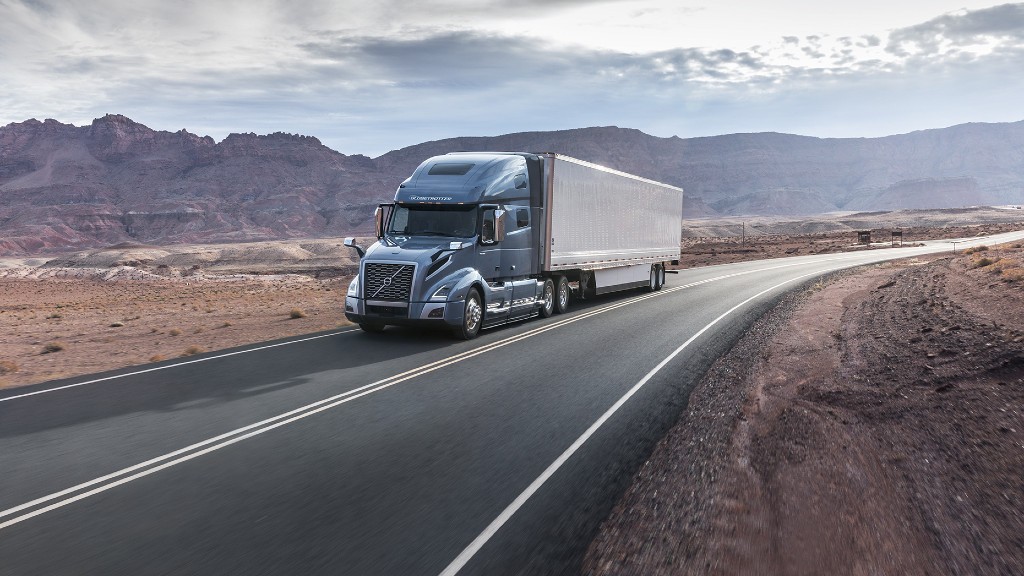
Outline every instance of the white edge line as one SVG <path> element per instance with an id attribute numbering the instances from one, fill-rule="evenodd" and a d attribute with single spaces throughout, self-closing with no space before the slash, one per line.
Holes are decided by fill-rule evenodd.
<path id="1" fill-rule="evenodd" d="M 211 356 L 107 377 L 1 398 L 2 402 L 102 382 L 191 364 L 303 342 L 348 333 L 359 332 L 354 329 L 349 329 L 320 335 Z M 717 280 L 744 274 L 800 265 L 818 263 L 828 261 L 851 259 L 865 255 L 865 252 L 846 252 L 834 258 L 811 260 L 732 274 L 710 279 L 705 281 Z M 1019 239 L 1013 235 L 1017 232 L 1009 232 L 1004 234 L 978 239 L 957 240 L 958 243 L 972 240 L 989 241 L 995 240 L 994 244 L 1009 242 Z M 951 242 L 951 240 L 939 240 L 913 251 L 932 252 L 938 252 L 936 242 Z M 999 236 L 1008 236 L 1005 240 Z M 912 257 L 911 253 L 904 257 Z M 695 268 L 691 270 L 700 270 Z"/>
<path id="2" fill-rule="evenodd" d="M 661 293 L 645 295 L 582 314 L 505 339 L 480 348 L 467 351 L 363 386 L 293 410 L 289 412 L 223 434 L 101 477 L 11 508 L 0 512 L 1 518 L 115 478 L 216 442 L 230 438 L 223 442 L 96 488 L 4 522 L 0 524 L 1 529 L 105 491 L 155 472 L 225 447 L 348 402 L 442 368 L 580 320 L 659 295 Z M 674 288 L 663 293 L 691 287 L 687 285 Z M 240 436 L 236 435 L 249 430 L 252 431 Z"/>
<path id="3" fill-rule="evenodd" d="M 580 314 L 471 350 L 466 351 L 377 381 L 191 445 L 106 475 L 0 512 L 1 518 L 89 487 L 242 433 L 303 412 L 309 412 L 252 432 L 135 475 L 125 478 L 0 524 L 0 529 L 98 493 L 173 465 L 213 451 L 341 404 L 441 368 L 574 322 L 654 297 L 733 277 L 783 268 L 833 261 L 854 259 L 852 254 L 844 254 L 835 257 L 782 264 L 765 268 L 737 272 L 696 281 L 669 289 L 632 298 Z M 94 380 L 1 399 L 3 401 L 138 374 L 317 339 L 357 331 L 353 329 L 326 334 L 208 357 Z M 737 308 L 751 300 L 747 299 L 730 310 L 700 331 L 664 362 L 670 360 L 695 338 Z M 776 286 L 777 287 L 804 277 L 832 272 L 835 268 L 796 277 Z M 773 287 L 751 298 L 756 298 Z M 659 364 L 655 372 L 663 365 Z"/>
<path id="4" fill-rule="evenodd" d="M 8 397 L 0 398 L 0 402 L 2 402 L 57 391 L 141 374 L 177 367 L 200 362 L 242 354 L 288 345 L 324 338 L 358 331 L 354 329 L 349 329 L 320 335 L 242 350 L 180 362 L 172 364 L 105 377 L 77 383 L 65 385 Z"/>
<path id="5" fill-rule="evenodd" d="M 736 305 L 712 321 L 688 339 L 660 362 L 599 418 L 551 464 L 510 504 L 441 572 L 440 576 L 455 576 L 493 536 L 590 437 L 657 373 L 695 340 L 720 321 L 743 306 L 767 293 L 787 284 L 807 277 L 827 274 L 840 268 L 829 269 L 795 277 L 764 290 Z"/>
<path id="6" fill-rule="evenodd" d="M 242 350 L 145 369 L 81 382 L 7 397 L 0 398 L 0 402 L 8 401 L 111 380 L 202 362 L 242 354 L 293 344 L 349 333 L 359 332 L 355 329 L 349 329 L 325 334 Z M 789 263 L 777 266 L 733 273 L 700 281 L 677 288 L 684 288 L 693 286 L 703 283 L 725 279 L 741 275 L 800 265 L 818 263 L 842 258 L 830 258 L 821 260 L 815 260 L 797 263 Z M 675 289 L 669 289 L 666 293 Z M 626 302 L 632 302 L 632 298 Z"/>
<path id="7" fill-rule="evenodd" d="M 435 370 L 559 327 L 650 298 L 728 278 L 787 267 L 849 258 L 836 257 L 808 262 L 790 263 L 764 268 L 739 272 L 700 280 L 662 291 L 631 298 L 594 310 L 583 312 L 574 316 L 471 350 L 415 368 L 292 410 L 287 412 L 225 433 L 134 465 L 5 510 L 0 511 L 1 518 L 121 476 L 253 429 L 355 394 L 364 395 L 359 393 L 375 387 L 380 387 L 365 393 L 375 392 L 389 386 L 381 386 L 394 380 L 394 384 Z M 327 334 L 301 340 L 291 341 L 263 347 L 267 348 L 330 336 L 334 334 Z M 206 360 L 213 357 L 136 372 L 135 374 Z M 37 515 L 33 513 L 2 524 L 0 529 L 27 518 Z M 221 357 L 244 353 L 252 350 L 244 350 L 222 355 Z M 58 504 L 62 506 L 80 499 L 76 497 Z M 92 494 L 110 488 L 103 488 L 88 492 Z M 224 447 L 232 443 L 219 444 L 216 448 Z M 350 330 L 336 333 L 354 332 Z M 44 510 L 52 510 L 52 505 Z"/>

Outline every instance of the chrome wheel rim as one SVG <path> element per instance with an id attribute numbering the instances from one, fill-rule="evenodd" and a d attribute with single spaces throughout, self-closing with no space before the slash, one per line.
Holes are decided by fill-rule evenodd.
<path id="1" fill-rule="evenodd" d="M 547 310 L 551 310 L 553 306 L 554 302 L 553 288 L 550 283 L 545 285 L 544 296 L 544 308 Z"/>
<path id="2" fill-rule="evenodd" d="M 559 304 L 562 309 L 564 309 L 567 307 L 568 299 L 568 287 L 566 283 L 560 283 L 559 290 Z"/>
<path id="3" fill-rule="evenodd" d="M 471 298 L 467 301 L 466 312 L 465 326 L 468 331 L 472 331 L 475 330 L 482 316 L 482 309 L 476 298 Z"/>

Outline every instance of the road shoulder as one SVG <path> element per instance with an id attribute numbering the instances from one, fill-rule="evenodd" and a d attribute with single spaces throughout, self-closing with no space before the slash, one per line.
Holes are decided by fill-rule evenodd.
<path id="1" fill-rule="evenodd" d="M 729 354 L 718 360 L 693 393 L 679 424 L 660 442 L 592 543 L 583 566 L 585 574 L 886 573 L 1024 573 L 1024 487 L 1019 480 L 1024 461 L 1024 281 L 1014 278 L 1013 263 L 1021 260 L 1020 248 L 930 261 L 906 261 L 833 276 L 831 280 L 790 296 L 758 322 Z M 981 258 L 1004 263 L 1004 270 L 991 269 Z"/>

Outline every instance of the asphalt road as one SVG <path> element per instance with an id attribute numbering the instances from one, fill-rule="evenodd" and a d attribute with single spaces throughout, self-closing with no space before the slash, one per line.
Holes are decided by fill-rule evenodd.
<path id="1" fill-rule="evenodd" d="M 472 342 L 456 342 L 445 334 L 393 328 L 377 336 L 350 329 L 216 353 L 194 359 L 0 391 L 0 575 L 119 574 L 525 574 L 574 573 L 591 538 L 632 475 L 684 407 L 693 384 L 781 294 L 837 269 L 951 249 L 945 241 L 924 247 L 781 259 L 695 269 L 669 276 L 667 288 L 654 294 L 630 292 L 576 304 L 569 314 L 488 331 Z M 958 247 L 1024 238 L 1023 232 L 960 243 Z"/>

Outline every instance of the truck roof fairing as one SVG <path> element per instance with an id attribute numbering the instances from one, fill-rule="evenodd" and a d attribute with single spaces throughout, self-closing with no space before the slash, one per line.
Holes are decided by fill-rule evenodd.
<path id="1" fill-rule="evenodd" d="M 515 188 L 515 175 L 527 175 L 526 159 L 520 154 L 506 153 L 459 153 L 432 157 L 423 162 L 399 188 L 394 201 L 401 203 L 434 203 L 453 204 L 518 199 L 529 198 L 529 190 Z"/>

